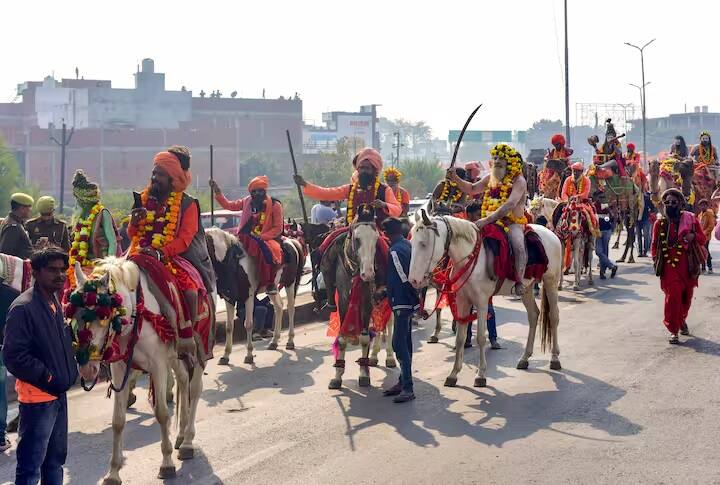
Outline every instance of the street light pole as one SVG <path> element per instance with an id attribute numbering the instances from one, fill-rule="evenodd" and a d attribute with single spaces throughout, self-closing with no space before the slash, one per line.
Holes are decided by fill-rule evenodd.
<path id="1" fill-rule="evenodd" d="M 657 39 L 652 39 L 641 47 L 625 42 L 625 44 L 636 49 L 640 52 L 641 66 L 641 74 L 642 86 L 640 90 L 641 94 L 642 127 L 643 135 L 643 153 L 645 165 L 647 165 L 646 131 L 646 95 L 645 88 L 648 83 L 645 82 L 644 67 L 644 49 Z"/>
<path id="2" fill-rule="evenodd" d="M 64 208 L 65 173 L 66 167 L 66 147 L 70 144 L 74 131 L 74 125 L 71 129 L 69 135 L 67 133 L 66 121 L 63 118 L 62 123 L 62 129 L 61 140 L 57 140 L 54 136 L 51 135 L 51 140 L 61 147 L 61 156 L 60 179 L 60 187 L 59 202 L 60 214 L 62 215 Z"/>
<path id="3" fill-rule="evenodd" d="M 571 146 L 570 131 L 570 123 L 569 114 L 570 110 L 569 105 L 569 61 L 568 38 L 568 23 L 567 0 L 564 0 L 564 22 L 565 44 L 565 104 L 566 134 L 566 140 L 567 146 Z"/>

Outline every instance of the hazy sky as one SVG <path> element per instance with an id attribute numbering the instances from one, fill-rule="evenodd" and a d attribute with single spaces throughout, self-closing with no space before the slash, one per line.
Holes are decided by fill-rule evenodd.
<path id="1" fill-rule="evenodd" d="M 3 25 L 0 33 L 3 49 L 3 68 L 0 72 L 0 101 L 12 101 L 17 82 L 39 80 L 54 70 L 56 77 L 73 77 L 77 65 L 85 78 L 111 79 L 115 87 L 132 87 L 136 65 L 143 57 L 153 57 L 157 71 L 166 72 L 167 87 L 178 90 L 182 84 L 196 92 L 220 89 L 226 97 L 235 89 L 243 97 L 260 97 L 264 87 L 268 97 L 301 93 L 306 120 L 320 123 L 323 110 L 355 110 L 362 104 L 380 103 L 380 115 L 427 121 L 438 137 L 445 138 L 449 128 L 460 128 L 470 110 L 480 101 L 486 104 L 473 123 L 473 129 L 524 129 L 539 118 L 564 118 L 562 0 L 325 1 L 315 0 L 171 1 L 147 0 L 3 2 Z M 660 116 L 707 103 L 712 111 L 720 110 L 716 27 L 720 4 L 713 0 L 658 1 L 632 0 L 569 0 L 571 122 L 575 123 L 575 102 L 639 102 L 638 91 L 627 83 L 640 84 L 639 52 L 622 44 L 626 41 L 640 45 L 653 38 L 658 38 L 645 52 L 648 116 Z"/>

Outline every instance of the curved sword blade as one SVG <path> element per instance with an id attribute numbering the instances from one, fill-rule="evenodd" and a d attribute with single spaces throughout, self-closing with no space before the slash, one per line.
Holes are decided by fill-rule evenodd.
<path id="1" fill-rule="evenodd" d="M 470 123 L 477 111 L 481 108 L 483 104 L 481 103 L 474 109 L 467 119 L 459 135 L 453 154 L 451 161 L 450 168 L 455 166 L 457 156 L 459 148 L 465 133 Z"/>

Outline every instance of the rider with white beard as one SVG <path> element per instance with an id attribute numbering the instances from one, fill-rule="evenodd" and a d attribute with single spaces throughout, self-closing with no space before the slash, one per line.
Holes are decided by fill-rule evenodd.
<path id="1" fill-rule="evenodd" d="M 482 218 L 475 223 L 481 231 L 487 224 L 496 224 L 502 227 L 508 235 L 514 253 L 516 273 L 519 277 L 515 285 L 515 294 L 524 295 L 525 288 L 521 281 L 524 274 L 528 258 L 526 249 L 524 232 L 527 221 L 525 214 L 525 204 L 527 196 L 527 183 L 522 173 L 522 157 L 515 149 L 505 144 L 499 144 L 492 149 L 491 172 L 479 182 L 473 183 L 462 180 L 453 168 L 447 171 L 447 179 L 457 184 L 458 188 L 471 196 L 478 194 L 482 194 Z"/>

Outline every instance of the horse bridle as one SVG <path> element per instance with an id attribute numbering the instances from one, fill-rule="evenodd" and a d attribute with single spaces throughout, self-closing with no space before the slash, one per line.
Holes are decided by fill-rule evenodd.
<path id="1" fill-rule="evenodd" d="M 355 223 L 350 226 L 349 234 L 350 242 L 349 246 L 352 251 L 353 255 L 357 255 L 357 249 L 355 246 L 355 241 L 353 235 L 353 230 L 357 227 L 362 225 L 367 226 L 374 226 L 377 232 L 376 223 L 372 221 L 364 221 Z M 354 259 L 351 254 L 347 253 L 347 245 L 345 245 L 344 249 L 346 264 L 351 275 L 356 275 L 359 271 L 360 262 L 355 263 Z"/>
<path id="2" fill-rule="evenodd" d="M 447 233 L 444 243 L 444 250 L 442 255 L 435 267 L 431 269 L 432 259 L 428 257 L 428 263 L 426 271 L 423 276 L 423 280 L 431 279 L 432 274 L 439 269 L 444 269 L 449 261 L 449 249 L 453 234 L 451 226 L 447 220 L 447 216 L 440 216 L 436 218 L 442 220 L 446 227 Z M 432 252 L 433 256 L 435 252 L 437 238 L 440 237 L 436 222 L 436 220 L 433 220 L 430 226 L 426 226 L 426 228 L 431 230 L 437 235 L 433 239 Z"/>

